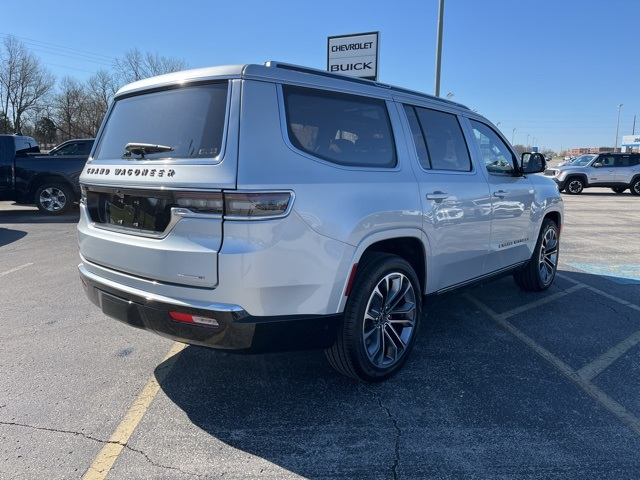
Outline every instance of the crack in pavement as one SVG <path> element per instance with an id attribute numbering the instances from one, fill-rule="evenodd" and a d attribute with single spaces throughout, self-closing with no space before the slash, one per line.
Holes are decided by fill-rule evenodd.
<path id="1" fill-rule="evenodd" d="M 141 455 L 146 459 L 148 463 L 155 467 L 160 468 L 177 471 L 184 474 L 199 478 L 199 475 L 191 472 L 185 471 L 175 467 L 158 463 L 152 460 L 144 451 L 133 448 L 127 444 L 123 444 L 119 442 L 107 440 L 107 441 L 82 432 L 45 427 L 15 422 L 0 421 L 0 425 L 25 428 L 41 431 L 78 436 L 88 440 L 103 444 L 103 445 L 110 444 L 121 446 L 130 451 Z M 3 407 L 7 405 L 1 405 L 0 407 Z"/>
<path id="2" fill-rule="evenodd" d="M 45 431 L 53 433 L 69 434 L 77 436 L 80 436 L 89 440 L 101 443 L 107 443 L 103 440 L 84 433 L 70 430 L 65 430 L 46 427 L 42 427 L 34 425 L 24 424 L 16 422 L 10 422 L 0 421 L 0 425 L 11 426 L 33 429 L 34 430 Z"/>
<path id="3" fill-rule="evenodd" d="M 393 415 L 389 407 L 385 406 L 382 401 L 381 397 L 376 391 L 369 389 L 372 393 L 378 404 L 383 411 L 385 411 L 388 417 L 391 421 L 395 429 L 396 433 L 395 437 L 394 462 L 392 468 L 392 479 L 397 480 L 398 476 L 398 468 L 400 460 L 400 441 L 402 436 L 402 432 L 399 425 L 397 419 Z"/>

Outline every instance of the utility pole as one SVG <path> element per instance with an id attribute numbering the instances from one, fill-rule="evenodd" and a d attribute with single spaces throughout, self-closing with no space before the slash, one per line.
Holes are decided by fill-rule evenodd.
<path id="1" fill-rule="evenodd" d="M 443 28 L 444 6 L 444 0 L 439 0 L 439 10 L 437 32 L 437 41 L 436 62 L 435 85 L 435 96 L 438 97 L 440 96 L 440 86 L 441 66 L 442 44 Z"/>
<path id="2" fill-rule="evenodd" d="M 616 136 L 615 143 L 614 152 L 617 152 L 618 138 L 619 129 L 620 113 L 621 108 L 623 105 L 624 104 L 619 104 L 618 107 L 618 118 L 617 123 Z"/>

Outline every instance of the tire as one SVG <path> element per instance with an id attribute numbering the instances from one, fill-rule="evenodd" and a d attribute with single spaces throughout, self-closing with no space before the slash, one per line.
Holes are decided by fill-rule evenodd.
<path id="1" fill-rule="evenodd" d="M 630 190 L 633 195 L 640 195 L 640 177 L 633 179 L 630 186 Z"/>
<path id="2" fill-rule="evenodd" d="M 513 275 L 514 281 L 522 290 L 539 292 L 545 290 L 553 283 L 556 273 L 558 263 L 559 245 L 559 232 L 556 223 L 549 219 L 544 219 L 535 248 L 531 258 L 526 267 Z"/>
<path id="3" fill-rule="evenodd" d="M 74 201 L 74 197 L 70 187 L 63 184 L 44 184 L 35 191 L 34 203 L 42 213 L 49 215 L 61 215 L 69 211 L 73 205 Z"/>
<path id="4" fill-rule="evenodd" d="M 614 192 L 619 194 L 624 192 L 627 189 L 624 187 L 612 187 L 612 189 Z"/>
<path id="5" fill-rule="evenodd" d="M 582 193 L 584 186 L 584 181 L 577 177 L 573 177 L 567 181 L 564 189 L 567 193 L 575 195 Z"/>
<path id="6" fill-rule="evenodd" d="M 335 344 L 325 352 L 327 359 L 334 369 L 347 376 L 366 382 L 382 382 L 398 372 L 407 360 L 414 344 L 420 322 L 422 297 L 419 282 L 414 270 L 409 263 L 400 257 L 393 255 L 376 253 L 365 255 L 359 264 L 345 309 L 344 319 Z"/>

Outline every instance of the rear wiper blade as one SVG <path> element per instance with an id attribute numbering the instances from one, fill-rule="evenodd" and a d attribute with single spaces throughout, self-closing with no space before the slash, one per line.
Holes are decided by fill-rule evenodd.
<path id="1" fill-rule="evenodd" d="M 146 154 L 160 153 L 173 151 L 175 149 L 169 146 L 148 144 L 144 143 L 128 143 L 125 147 L 126 153 L 125 151 L 124 156 L 128 157 L 133 154 L 140 155 L 141 158 L 144 158 Z"/>

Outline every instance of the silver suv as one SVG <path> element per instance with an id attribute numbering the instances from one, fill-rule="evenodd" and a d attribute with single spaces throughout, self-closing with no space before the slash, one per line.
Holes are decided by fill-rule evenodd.
<path id="1" fill-rule="evenodd" d="M 640 154 L 624 153 L 604 153 L 597 155 L 586 155 L 579 157 L 569 164 L 545 170 L 545 175 L 551 177 L 558 185 L 559 190 L 572 194 L 580 194 L 586 187 L 608 187 L 617 193 L 622 193 L 628 188 L 635 195 L 640 195 Z"/>
<path id="2" fill-rule="evenodd" d="M 81 177 L 83 195 L 78 233 L 81 261 L 79 268 L 88 297 L 108 316 L 183 342 L 243 353 L 322 348 L 337 371 L 364 381 L 382 381 L 397 372 L 409 356 L 422 320 L 422 298 L 511 273 L 522 290 L 542 291 L 552 284 L 557 267 L 563 204 L 554 182 L 538 174 L 546 167 L 541 154 L 517 155 L 496 127 L 467 107 L 439 98 L 373 82 L 270 61 L 264 65 L 225 66 L 171 74 L 130 84 L 117 92 Z"/>

